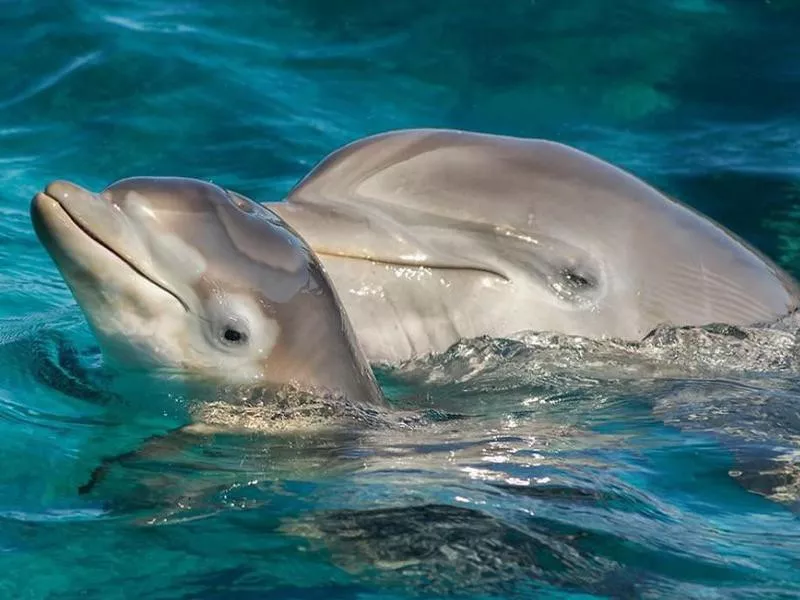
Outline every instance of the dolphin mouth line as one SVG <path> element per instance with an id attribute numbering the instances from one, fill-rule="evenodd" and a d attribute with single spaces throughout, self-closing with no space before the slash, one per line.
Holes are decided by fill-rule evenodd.
<path id="1" fill-rule="evenodd" d="M 156 281 L 150 276 L 118 252 L 91 230 L 74 217 L 64 205 L 60 202 L 58 198 L 46 192 L 39 192 L 44 196 L 53 201 L 64 214 L 68 217 L 75 227 L 90 239 L 121 261 L 141 277 L 174 298 L 184 309 L 186 312 L 190 312 L 188 305 L 174 292 L 162 284 Z"/>

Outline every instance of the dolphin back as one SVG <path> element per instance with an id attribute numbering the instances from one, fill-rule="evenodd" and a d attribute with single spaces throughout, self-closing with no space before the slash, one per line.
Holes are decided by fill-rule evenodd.
<path id="1" fill-rule="evenodd" d="M 531 281 L 553 293 L 553 301 L 572 313 L 571 326 L 555 325 L 567 333 L 639 338 L 660 324 L 699 325 L 714 322 L 744 325 L 774 320 L 798 307 L 798 286 L 794 279 L 750 245 L 704 215 L 668 197 L 631 174 L 594 156 L 556 142 L 447 130 L 421 129 L 390 132 L 359 140 L 330 154 L 290 191 L 285 202 L 272 205 L 319 253 L 408 265 L 483 270 L 512 281 Z M 577 294 L 563 294 L 564 285 L 577 281 Z M 531 322 L 532 327 L 548 329 L 545 324 Z"/>

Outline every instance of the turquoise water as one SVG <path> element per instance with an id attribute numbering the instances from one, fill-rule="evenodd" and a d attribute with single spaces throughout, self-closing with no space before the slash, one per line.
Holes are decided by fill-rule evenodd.
<path id="1" fill-rule="evenodd" d="M 370 598 L 444 597 L 787 598 L 800 596 L 799 476 L 800 372 L 794 322 L 768 331 L 664 331 L 639 347 L 532 336 L 519 341 L 471 341 L 403 371 L 378 373 L 388 393 L 401 408 L 442 410 L 438 421 L 401 431 L 355 432 L 349 435 L 222 436 L 112 463 L 108 476 L 88 494 L 77 493 L 103 458 L 128 452 L 184 422 L 180 400 L 148 382 L 129 382 L 107 372 L 77 306 L 32 232 L 27 210 L 30 197 L 52 178 L 67 178 L 94 189 L 129 175 L 182 175 L 209 179 L 255 198 L 277 200 L 324 154 L 360 136 L 398 127 L 441 126 L 550 138 L 570 143 L 622 165 L 717 219 L 800 276 L 800 8 L 791 0 L 609 0 L 473 2 L 279 0 L 259 2 L 39 1 L 0 3 L 0 295 L 0 595 L 4 598 Z"/>

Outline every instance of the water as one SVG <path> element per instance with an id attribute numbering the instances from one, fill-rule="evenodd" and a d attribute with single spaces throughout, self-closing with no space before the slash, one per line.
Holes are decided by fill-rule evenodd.
<path id="1" fill-rule="evenodd" d="M 797 324 L 790 320 L 771 330 L 665 330 L 637 346 L 528 334 L 516 340 L 473 340 L 434 359 L 378 373 L 398 411 L 353 432 L 272 432 L 244 436 L 146 441 L 183 423 L 179 400 L 158 388 L 131 387 L 108 372 L 73 300 L 31 231 L 28 200 L 45 182 L 62 176 L 94 189 L 128 175 L 180 175 L 207 178 L 260 200 L 276 200 L 324 154 L 357 137 L 398 127 L 443 126 L 558 139 L 622 165 L 714 217 L 800 276 L 800 41 L 800 10 L 792 0 L 529 1 L 473 2 L 276 0 L 263 2 L 0 1 L 0 212 L 0 457 L 0 595 L 7 598 L 256 598 L 559 597 L 787 598 L 800 596 L 800 530 L 797 519 L 800 382 Z M 143 447 L 149 450 L 113 462 L 90 494 L 77 493 L 103 459 Z"/>

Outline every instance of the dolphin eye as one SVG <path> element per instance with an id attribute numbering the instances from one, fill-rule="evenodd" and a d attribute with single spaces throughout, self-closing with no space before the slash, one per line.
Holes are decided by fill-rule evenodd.
<path id="1" fill-rule="evenodd" d="M 578 306 L 594 302 L 602 292 L 600 279 L 589 269 L 582 266 L 564 265 L 548 277 L 548 282 L 559 298 L 565 301 L 573 303 Z"/>
<path id="2" fill-rule="evenodd" d="M 248 339 L 247 334 L 239 329 L 228 326 L 223 330 L 222 335 L 223 342 L 227 345 L 242 345 L 246 343 Z"/>
<path id="3" fill-rule="evenodd" d="M 566 284 L 567 284 L 574 289 L 583 289 L 593 287 L 597 284 L 590 276 L 582 274 L 575 270 L 566 268 L 561 271 L 561 274 Z"/>

